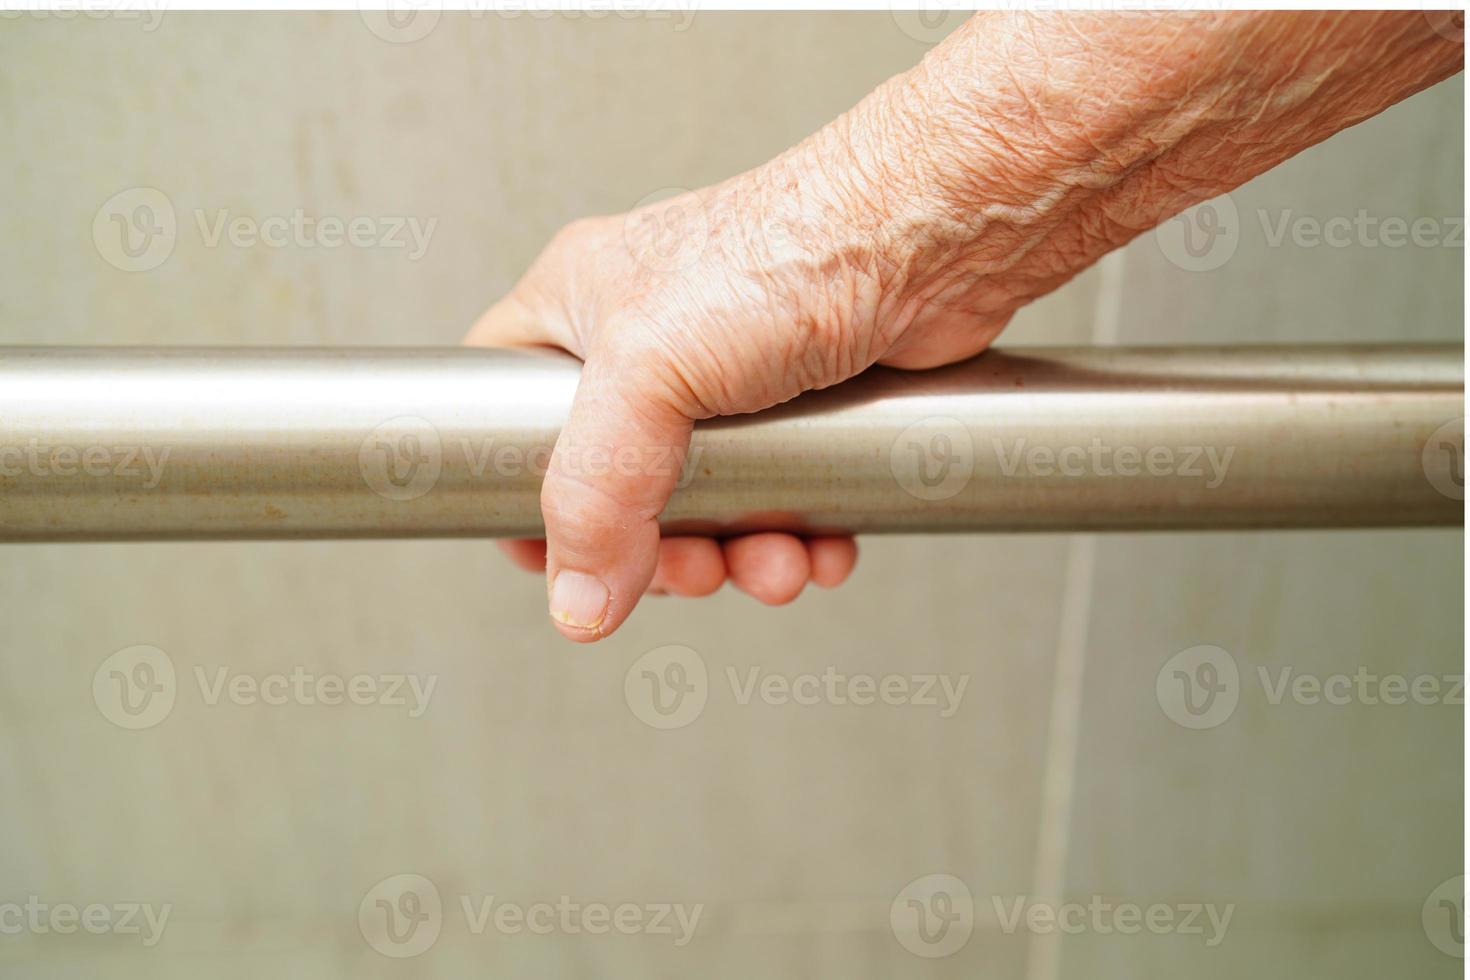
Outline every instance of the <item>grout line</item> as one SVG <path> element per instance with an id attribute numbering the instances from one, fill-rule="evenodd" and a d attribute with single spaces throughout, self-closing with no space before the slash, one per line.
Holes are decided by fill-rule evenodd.
<path id="1" fill-rule="evenodd" d="M 1113 346 L 1118 343 L 1121 330 L 1120 324 L 1122 307 L 1126 249 L 1119 249 L 1105 256 L 1099 263 L 1100 279 L 1095 304 L 1092 343 L 1101 346 Z"/>
<path id="2" fill-rule="evenodd" d="M 1081 702 L 1093 591 L 1096 549 L 1096 534 L 1077 534 L 1070 537 L 1066 558 L 1043 781 L 1037 847 L 1030 900 L 1056 906 L 1065 891 L 1081 712 Z M 1125 251 L 1118 249 L 1102 259 L 1092 327 L 1092 343 L 1105 346 L 1116 344 L 1120 326 Z M 1057 980 L 1061 968 L 1060 933 L 1031 933 L 1027 946 L 1025 976 L 1029 980 Z"/>

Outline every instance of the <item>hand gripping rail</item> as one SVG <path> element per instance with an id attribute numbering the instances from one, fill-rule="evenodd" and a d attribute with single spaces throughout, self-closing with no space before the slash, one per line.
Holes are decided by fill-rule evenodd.
<path id="1" fill-rule="evenodd" d="M 635 447 L 588 447 L 568 459 L 591 474 L 611 466 L 629 474 L 678 472 L 679 487 L 661 519 L 669 531 L 723 534 L 754 530 L 885 532 L 1405 526 L 1463 524 L 1463 352 L 1457 345 L 1103 349 L 998 349 L 949 368 L 913 373 L 878 370 L 763 413 L 700 423 L 687 456 Z M 0 541 L 532 536 L 541 532 L 538 498 L 545 463 L 576 389 L 578 364 L 562 356 L 463 349 L 0 348 Z"/>

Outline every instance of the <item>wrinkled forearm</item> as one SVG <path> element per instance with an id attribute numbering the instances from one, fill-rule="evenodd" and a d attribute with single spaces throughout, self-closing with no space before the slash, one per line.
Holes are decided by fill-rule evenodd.
<path id="1" fill-rule="evenodd" d="M 677 454 L 687 449 L 694 420 L 754 412 L 851 377 L 877 362 L 908 369 L 951 363 L 982 350 L 1019 306 L 1061 284 L 1104 253 L 1193 203 L 1221 193 L 1301 150 L 1459 69 L 1463 46 L 1438 35 L 1424 13 L 982 15 L 846 114 L 777 159 L 715 186 L 648 203 L 626 214 L 579 220 L 560 231 L 508 296 L 485 313 L 468 339 L 484 345 L 555 344 L 586 360 L 541 491 L 548 536 L 544 556 L 552 615 L 564 635 L 586 642 L 616 630 L 647 586 L 706 595 L 728 576 L 766 602 L 788 602 L 806 581 L 838 582 L 855 559 L 849 541 L 802 542 L 789 535 L 758 535 L 731 543 L 661 540 L 656 519 L 674 489 L 675 472 L 587 472 L 574 461 L 630 447 Z M 531 568 L 542 564 L 534 545 L 517 560 Z"/>
<path id="2" fill-rule="evenodd" d="M 1422 12 L 1240 12 L 1211 14 L 982 14 L 973 18 L 910 71 L 892 79 L 844 116 L 767 167 L 763 179 L 796 191 L 803 224 L 827 239 L 832 252 L 864 266 L 879 331 L 898 337 L 918 311 L 939 305 L 998 328 L 1018 307 L 1060 285 L 1105 253 L 1197 202 L 1218 195 L 1339 131 L 1462 69 L 1463 46 L 1438 34 Z"/>

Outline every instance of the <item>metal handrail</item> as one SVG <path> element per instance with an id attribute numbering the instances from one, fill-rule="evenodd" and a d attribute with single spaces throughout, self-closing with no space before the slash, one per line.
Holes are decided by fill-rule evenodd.
<path id="1" fill-rule="evenodd" d="M 874 371 L 766 412 L 700 423 L 688 454 L 637 446 L 588 449 L 575 465 L 618 467 L 631 474 L 678 471 L 679 487 L 661 519 L 668 531 L 724 534 L 755 530 L 895 532 L 1435 525 L 1463 524 L 1463 352 L 1456 345 L 994 350 L 963 364 L 926 372 Z M 370 537 L 532 536 L 540 533 L 539 491 L 545 463 L 576 388 L 578 364 L 562 356 L 465 349 L 0 348 L 0 541 Z"/>

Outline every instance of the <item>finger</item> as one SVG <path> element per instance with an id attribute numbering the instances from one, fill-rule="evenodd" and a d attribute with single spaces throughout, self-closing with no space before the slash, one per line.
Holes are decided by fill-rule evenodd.
<path id="1" fill-rule="evenodd" d="M 971 314 L 946 316 L 929 325 L 922 331 L 912 331 L 881 357 L 879 363 L 904 370 L 921 370 L 952 363 L 970 358 L 988 347 L 1009 321 L 1010 316 L 983 318 L 979 321 Z"/>
<path id="2" fill-rule="evenodd" d="M 516 566 L 528 572 L 543 573 L 546 565 L 546 541 L 538 539 L 515 539 L 496 541 L 497 544 Z"/>
<path id="3" fill-rule="evenodd" d="M 659 554 L 659 530 L 656 519 L 675 487 L 690 438 L 693 422 L 660 393 L 660 383 L 644 358 L 604 351 L 594 352 L 585 365 L 568 420 L 558 438 L 542 489 L 541 501 L 548 542 L 547 566 L 550 613 L 559 631 L 572 640 L 590 642 L 612 633 L 627 618 L 653 577 Z"/>
<path id="4" fill-rule="evenodd" d="M 843 583 L 855 567 L 857 559 L 857 543 L 851 536 L 823 536 L 808 538 L 806 542 L 811 568 L 811 581 L 823 588 L 833 588 Z"/>
<path id="5" fill-rule="evenodd" d="M 555 346 L 578 353 L 573 347 L 573 337 L 557 317 L 536 312 L 513 293 L 504 297 L 485 312 L 466 334 L 463 343 L 470 346 L 507 348 L 543 346 Z"/>
<path id="6" fill-rule="evenodd" d="M 724 555 L 731 579 L 738 588 L 767 605 L 781 605 L 791 602 L 799 595 L 811 575 L 811 564 L 806 545 L 798 537 L 783 533 L 758 533 L 732 539 L 724 543 Z"/>
<path id="7" fill-rule="evenodd" d="M 724 555 L 718 543 L 712 539 L 695 537 L 669 537 L 661 540 L 659 547 L 659 560 L 649 591 L 689 597 L 700 597 L 710 595 L 722 586 L 727 577 Z"/>

